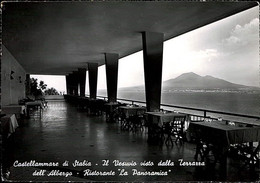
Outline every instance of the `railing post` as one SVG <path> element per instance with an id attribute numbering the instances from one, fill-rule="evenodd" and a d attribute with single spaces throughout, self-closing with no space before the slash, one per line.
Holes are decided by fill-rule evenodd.
<path id="1" fill-rule="evenodd" d="M 204 118 L 208 117 L 206 115 L 206 111 L 204 109 Z"/>

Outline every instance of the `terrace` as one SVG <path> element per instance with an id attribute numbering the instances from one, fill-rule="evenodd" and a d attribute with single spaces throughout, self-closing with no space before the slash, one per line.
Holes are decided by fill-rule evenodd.
<path id="1" fill-rule="evenodd" d="M 28 161 L 34 160 L 37 162 L 59 162 L 60 166 L 57 167 L 17 167 L 11 166 L 9 179 L 15 181 L 81 181 L 181 181 L 207 181 L 211 180 L 220 181 L 255 181 L 259 179 L 259 168 L 253 170 L 240 158 L 233 155 L 228 156 L 226 173 L 223 169 L 223 167 L 219 162 L 215 163 L 212 155 L 206 162 L 207 166 L 180 166 L 180 160 L 182 159 L 187 162 L 195 162 L 194 157 L 196 150 L 196 142 L 186 142 L 182 145 L 178 143 L 172 146 L 163 144 L 161 145 L 151 144 L 147 142 L 148 136 L 148 128 L 135 132 L 121 129 L 120 123 L 107 123 L 105 113 L 98 115 L 89 114 L 86 110 L 79 109 L 78 105 L 59 100 L 48 101 L 48 108 L 44 109 L 42 113 L 42 118 L 36 115 L 29 119 L 25 119 L 10 140 L 10 150 L 7 156 L 12 162 L 17 161 L 22 163 Z M 86 169 L 101 171 L 114 171 L 119 175 L 118 169 L 124 169 L 130 174 L 127 176 L 83 176 Z M 132 175 L 132 169 L 136 169 L 139 171 L 170 171 L 167 176 L 138 176 Z M 119 160 L 123 162 L 135 162 L 139 165 L 133 167 L 125 166 L 121 166 L 115 167 L 112 162 L 115 160 Z M 64 172 L 72 172 L 72 175 L 67 177 L 61 176 L 46 176 L 54 169 Z M 81 166 L 73 167 L 72 164 L 76 160 L 83 162 L 84 160 L 91 162 L 93 166 Z M 168 160 L 174 161 L 174 166 L 156 166 L 161 160 L 165 162 Z M 34 171 L 38 171 L 46 169 L 45 176 L 31 176 Z M 155 166 L 140 166 L 139 163 L 143 161 L 153 162 Z M 103 160 L 110 160 L 110 167 L 101 166 Z M 60 165 L 68 160 L 70 164 L 67 168 Z"/>
<path id="2" fill-rule="evenodd" d="M 2 113 L 7 114 L 1 121 L 1 125 L 9 124 L 8 129 L 2 128 L 3 144 L 3 171 L 5 180 L 20 181 L 255 181 L 259 180 L 259 150 L 258 142 L 260 138 L 259 116 L 254 116 L 187 107 L 161 104 L 162 64 L 163 45 L 164 41 L 256 6 L 257 2 L 225 2 L 200 2 L 110 2 L 51 2 L 47 3 L 25 2 L 2 2 L 3 22 L 3 53 L 1 63 L 1 105 Z M 143 49 L 144 59 L 145 87 L 146 102 L 117 98 L 118 60 Z M 42 101 L 36 101 L 18 106 L 20 99 L 26 98 L 31 74 L 66 75 L 67 95 L 64 96 L 65 100 L 48 100 L 48 107 L 44 107 Z M 101 65 L 106 65 L 107 97 L 97 96 L 97 69 Z M 30 164 L 26 166 L 15 166 L 22 162 L 56 162 L 60 166 L 38 166 Z M 86 70 L 88 71 L 90 95 L 85 97 Z M 88 171 L 106 172 L 109 176 L 88 175 Z M 133 175 L 134 169 L 145 174 L 157 172 L 157 175 Z M 85 165 L 72 166 L 76 160 Z M 220 114 L 224 119 L 217 119 L 213 114 Z M 143 111 L 131 113 L 130 110 L 135 108 Z M 183 116 L 186 118 L 180 123 L 174 123 Z M 122 162 L 117 166 L 113 163 L 116 159 Z M 201 132 L 207 128 L 215 133 Z M 159 166 L 160 160 L 169 165 Z M 55 170 L 55 175 L 47 176 Z M 58 172 L 68 172 L 58 176 Z M 182 167 L 182 160 L 186 162 Z M 69 166 L 65 165 L 68 160 Z"/>

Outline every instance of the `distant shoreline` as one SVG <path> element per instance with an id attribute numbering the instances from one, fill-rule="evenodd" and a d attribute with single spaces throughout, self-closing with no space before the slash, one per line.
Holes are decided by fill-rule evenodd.
<path id="1" fill-rule="evenodd" d="M 162 93 L 193 93 L 239 93 L 256 94 L 260 94 L 260 90 L 233 90 L 217 89 L 211 89 L 213 90 L 205 89 L 176 89 L 174 90 L 162 90 Z M 145 90 L 129 90 L 119 89 L 118 93 L 119 92 L 132 92 L 141 93 L 145 93 Z"/>

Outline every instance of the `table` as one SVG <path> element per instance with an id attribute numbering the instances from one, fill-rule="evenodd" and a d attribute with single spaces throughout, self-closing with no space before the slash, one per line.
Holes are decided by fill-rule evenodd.
<path id="1" fill-rule="evenodd" d="M 31 114 L 29 113 L 30 111 L 29 112 L 30 108 L 35 108 L 36 107 L 38 111 L 39 108 L 40 112 L 39 110 L 40 114 L 41 117 L 42 108 L 43 110 L 43 105 L 41 101 L 35 101 L 31 102 L 26 102 L 27 115 L 29 116 Z"/>
<path id="2" fill-rule="evenodd" d="M 88 109 L 89 108 L 89 104 L 90 98 L 88 97 L 78 97 L 76 102 L 79 108 L 83 108 L 81 109 L 87 108 Z"/>
<path id="3" fill-rule="evenodd" d="M 40 101 L 34 101 L 32 102 L 26 102 L 26 107 L 28 107 L 29 105 L 29 107 L 33 106 L 34 107 L 38 107 L 42 108 L 43 106 L 42 102 Z"/>
<path id="4" fill-rule="evenodd" d="M 105 103 L 104 105 L 110 107 L 119 106 L 121 104 L 117 102 L 107 102 L 109 103 Z"/>
<path id="5" fill-rule="evenodd" d="M 3 136 L 7 138 L 13 133 L 15 132 L 16 128 L 18 128 L 19 124 L 18 126 L 17 120 L 15 116 L 15 114 L 8 114 L 5 116 L 0 118 L 2 128 L 3 132 Z"/>
<path id="6" fill-rule="evenodd" d="M 178 141 L 182 144 L 186 138 L 185 137 L 184 128 L 185 124 L 186 114 L 184 114 L 173 112 L 168 113 L 162 112 L 145 112 L 148 116 L 149 127 L 148 128 L 148 142 L 151 141 L 157 141 L 158 143 L 162 143 L 164 138 L 164 134 L 168 135 L 167 136 L 165 142 L 166 145 L 170 145 L 169 144 L 173 145 L 173 141 L 172 136 L 176 137 L 175 142 L 176 144 Z"/>
<path id="7" fill-rule="evenodd" d="M 116 102 L 108 102 L 110 103 L 105 103 L 104 105 L 106 108 L 106 112 L 110 113 L 114 111 L 115 108 L 121 105 L 120 103 Z"/>
<path id="8" fill-rule="evenodd" d="M 201 138 L 206 139 L 211 142 L 211 143 L 228 147 L 232 144 L 238 144 L 250 142 L 256 142 L 260 141 L 260 127 L 243 127 L 232 125 L 226 125 L 217 121 L 213 121 L 211 122 L 191 122 L 189 125 L 189 131 L 190 131 L 196 134 L 195 136 L 199 136 Z"/>
<path id="9" fill-rule="evenodd" d="M 259 142 L 260 140 L 260 127 L 244 127 L 232 125 L 227 125 L 222 123 L 218 121 L 213 121 L 211 122 L 191 122 L 188 130 L 195 135 L 196 141 L 196 148 L 195 159 L 197 159 L 199 155 L 204 159 L 207 154 L 209 153 L 210 149 L 203 150 L 203 141 L 209 148 L 209 144 L 213 144 L 213 150 L 216 152 L 215 157 L 219 158 L 224 167 L 223 168 L 226 177 L 227 158 L 227 154 L 229 149 L 232 144 L 238 144 L 249 143 L 251 149 L 248 153 L 250 161 L 256 157 L 258 162 L 259 160 L 256 154 L 259 149 L 259 143 L 256 149 L 254 151 L 253 147 L 253 142 Z"/>
<path id="10" fill-rule="evenodd" d="M 137 106 L 120 106 L 119 109 L 122 110 L 122 111 L 125 115 L 126 119 L 127 118 L 130 116 L 138 115 L 140 114 L 144 114 L 146 110 L 146 109 L 145 107 Z"/>
<path id="11" fill-rule="evenodd" d="M 15 114 L 18 119 L 20 115 L 20 114 L 25 115 L 26 115 L 26 106 L 24 105 L 18 105 L 12 104 L 10 105 L 2 106 L 2 113 L 7 114 Z"/>
<path id="12" fill-rule="evenodd" d="M 100 99 L 89 99 L 89 106 L 90 112 L 96 115 L 100 115 L 102 114 L 105 102 L 104 100 Z"/>
<path id="13" fill-rule="evenodd" d="M 165 124 L 164 123 L 168 122 L 173 121 L 175 117 L 186 117 L 186 115 L 184 114 L 172 112 L 168 113 L 160 112 L 146 112 L 146 114 L 148 114 L 149 121 L 151 121 L 152 123 L 156 123 L 159 124 L 157 125 L 161 127 Z"/>
<path id="14" fill-rule="evenodd" d="M 133 132 L 137 132 L 138 129 L 142 130 L 144 126 L 143 117 L 144 112 L 145 114 L 146 108 L 144 107 L 139 106 L 135 106 L 129 105 L 131 106 L 119 106 L 118 108 L 119 112 L 119 116 L 121 124 L 121 129 L 124 130 L 128 130 Z"/>
<path id="15" fill-rule="evenodd" d="M 120 103 L 116 102 L 108 102 L 110 103 L 105 103 L 104 106 L 106 109 L 106 121 L 109 122 L 115 122 L 114 116 L 115 112 L 115 109 L 121 105 Z"/>

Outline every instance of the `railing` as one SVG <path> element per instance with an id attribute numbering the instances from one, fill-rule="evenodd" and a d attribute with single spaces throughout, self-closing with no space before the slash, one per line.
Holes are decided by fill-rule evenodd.
<path id="1" fill-rule="evenodd" d="M 226 119 L 223 119 L 223 121 L 231 121 L 236 120 L 236 122 L 241 123 L 251 124 L 260 126 L 260 121 L 257 122 L 253 121 L 239 121 L 238 118 L 243 118 L 256 120 L 260 120 L 260 116 L 256 116 L 252 115 L 241 114 L 226 112 L 212 110 L 204 109 L 189 107 L 180 106 L 168 104 L 161 104 L 161 107 L 165 110 L 171 108 L 169 109 L 175 108 L 187 110 L 195 112 L 201 112 L 202 114 L 193 114 L 185 112 L 182 112 L 190 115 L 192 121 L 207 120 L 222 120 L 223 114 Z M 142 101 L 126 99 L 121 98 L 117 98 L 118 101 L 123 101 L 133 105 L 134 104 L 138 104 L 144 106 L 145 106 L 146 102 Z M 209 112 L 211 114 L 217 114 L 222 116 L 220 117 L 216 117 L 208 116 Z M 101 98 L 105 100 L 108 98 L 104 96 L 98 96 L 96 97 Z M 229 118 L 226 116 L 234 116 L 230 118 Z"/>

